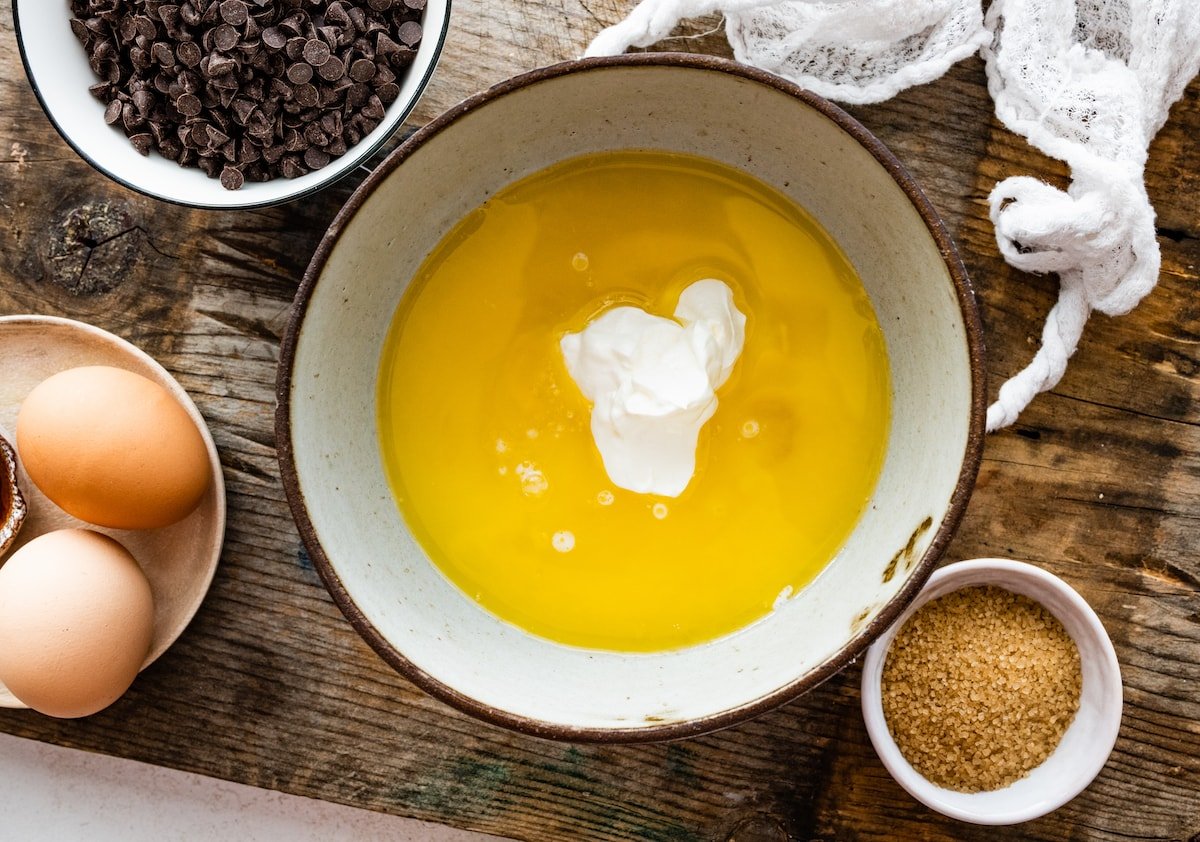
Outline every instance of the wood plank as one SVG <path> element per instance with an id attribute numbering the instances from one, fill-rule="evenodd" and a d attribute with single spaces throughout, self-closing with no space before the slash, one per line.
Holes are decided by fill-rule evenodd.
<path id="1" fill-rule="evenodd" d="M 333 605 L 301 548 L 278 480 L 272 426 L 275 364 L 292 294 L 321 233 L 362 174 L 318 196 L 280 208 L 233 214 L 192 211 L 141 198 L 105 180 L 76 157 L 43 119 L 19 69 L 9 10 L 0 19 L 0 192 L 0 312 L 62 313 L 93 322 L 135 341 L 175 373 L 207 417 L 223 457 L 231 514 L 225 556 L 210 596 L 189 631 L 115 707 L 81 722 L 59 722 L 24 712 L 0 711 L 0 730 L 295 793 L 532 840 L 903 839 L 958 840 L 1199 839 L 1200 815 L 1200 566 L 1195 550 L 1200 512 L 1200 434 L 1197 281 L 1200 276 L 1200 84 L 1193 83 L 1151 151 L 1146 183 L 1158 213 L 1164 269 L 1159 287 L 1129 318 L 1093 318 L 1063 384 L 1034 403 L 1015 428 L 988 439 L 979 486 L 947 559 L 995 555 L 1031 560 L 1066 578 L 1094 605 L 1112 635 L 1125 672 L 1126 712 L 1115 754 L 1092 788 L 1054 815 L 1016 828 L 974 828 L 931 813 L 900 790 L 873 754 L 860 718 L 856 666 L 791 705 L 719 734 L 665 745 L 630 747 L 570 746 L 534 740 L 478 723 L 429 698 L 399 677 L 366 647 Z M 987 217 L 986 196 L 998 179 L 1022 172 L 1063 184 L 1064 170 L 1003 129 L 992 115 L 980 61 L 960 63 L 947 77 L 876 106 L 851 109 L 914 172 L 957 240 L 983 307 L 992 389 L 1028 361 L 1057 288 L 1053 278 L 1025 277 L 1000 260 Z M 593 34 L 626 11 L 617 0 L 458 1 L 444 59 L 409 128 L 513 73 L 578 55 Z M 682 29 L 662 47 L 728 53 L 720 36 L 695 37 L 718 22 L 709 18 Z"/>

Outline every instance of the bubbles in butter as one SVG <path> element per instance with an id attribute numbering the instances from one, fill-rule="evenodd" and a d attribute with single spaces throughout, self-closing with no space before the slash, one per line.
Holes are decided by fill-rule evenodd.
<path id="1" fill-rule="evenodd" d="M 20 701 L 43 714 L 66 718 L 85 717 L 110 705 L 123 694 L 135 678 L 151 647 L 154 623 L 154 607 L 150 585 L 134 558 L 115 540 L 90 530 L 70 529 L 42 534 L 12 554 L 0 569 L 0 680 Z"/>
<path id="2" fill-rule="evenodd" d="M 538 496 L 544 493 L 548 487 L 548 483 L 543 473 L 531 462 L 527 461 L 516 465 L 516 473 L 520 481 L 523 493 L 529 496 Z"/>
<path id="3" fill-rule="evenodd" d="M 169 525 L 188 515 L 202 499 L 212 476 L 205 443 L 198 428 L 182 405 L 165 388 L 133 372 L 108 366 L 87 366 L 60 372 L 40 383 L 22 403 L 16 425 L 17 450 L 30 478 L 49 499 L 74 517 L 101 526 L 123 529 L 145 529 Z"/>

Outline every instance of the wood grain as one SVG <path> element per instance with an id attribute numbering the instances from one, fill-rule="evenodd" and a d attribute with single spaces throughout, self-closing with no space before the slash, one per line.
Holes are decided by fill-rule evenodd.
<path id="1" fill-rule="evenodd" d="M 1146 181 L 1157 212 L 1164 266 L 1160 286 L 1131 316 L 1093 319 L 1064 382 L 1034 403 L 1014 428 L 989 438 L 977 492 L 947 559 L 1000 555 L 1030 560 L 1068 579 L 1097 610 L 1114 639 L 1123 669 L 1127 706 L 1116 751 L 1096 782 L 1075 801 L 1048 817 L 1015 828 L 983 829 L 940 817 L 906 796 L 877 761 L 860 720 L 856 666 L 791 705 L 716 735 L 669 744 L 637 747 L 570 746 L 529 739 L 472 721 L 414 689 L 374 656 L 335 609 L 301 548 L 279 484 L 272 430 L 274 367 L 292 295 L 317 240 L 359 177 L 289 206 L 242 213 L 209 213 L 163 205 L 113 185 L 77 158 L 44 120 L 21 72 L 8 9 L 0 19 L 0 312 L 58 313 L 90 321 L 132 340 L 173 371 L 207 417 L 222 456 L 231 510 L 224 557 L 211 593 L 189 631 L 115 707 L 82 722 L 59 722 L 25 712 L 2 712 L 0 730 L 318 798 L 531 840 L 1119 840 L 1200 840 L 1200 384 L 1200 304 L 1200 84 L 1193 83 L 1152 147 Z M 998 179 L 1021 172 L 1063 184 L 1065 171 L 1004 130 L 993 117 L 979 60 L 960 63 L 946 77 L 877 106 L 851 109 L 913 171 L 957 240 L 983 306 L 992 389 L 1028 361 L 1057 288 L 1053 278 L 1021 275 L 1000 260 L 987 217 L 986 196 Z M 409 130 L 464 97 L 520 71 L 576 56 L 595 32 L 627 11 L 623 0 L 458 0 L 443 61 Z M 661 48 L 728 53 L 720 36 L 694 37 L 720 22 L 709 18 L 682 29 Z"/>

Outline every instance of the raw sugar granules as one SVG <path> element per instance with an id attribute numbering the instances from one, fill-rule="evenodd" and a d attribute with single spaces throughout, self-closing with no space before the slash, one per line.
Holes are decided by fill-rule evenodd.
<path id="1" fill-rule="evenodd" d="M 900 629 L 889 650 L 882 677 L 882 704 L 888 727 L 901 752 L 915 769 L 934 784 L 958 791 L 975 792 L 1003 788 L 1024 776 L 1051 755 L 1078 709 L 1082 681 L 1078 648 L 1057 619 L 1032 599 L 991 585 L 960 589 L 923 605 Z"/>

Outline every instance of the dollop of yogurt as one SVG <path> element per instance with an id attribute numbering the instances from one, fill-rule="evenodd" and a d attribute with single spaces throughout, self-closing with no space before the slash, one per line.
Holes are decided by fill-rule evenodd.
<path id="1" fill-rule="evenodd" d="M 691 284 L 681 294 L 672 319 L 653 315 L 637 307 L 621 306 L 602 313 L 579 332 L 564 335 L 560 344 L 569 374 L 592 406 L 591 431 L 608 476 L 615 485 L 636 492 L 677 498 L 694 476 L 698 434 L 717 409 L 716 391 L 727 381 L 744 347 L 746 316 L 735 307 L 731 289 L 720 280 L 706 279 Z"/>

